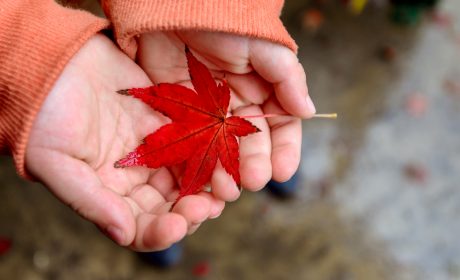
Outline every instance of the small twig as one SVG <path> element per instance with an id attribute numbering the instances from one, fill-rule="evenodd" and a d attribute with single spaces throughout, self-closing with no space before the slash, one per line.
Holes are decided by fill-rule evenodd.
<path id="1" fill-rule="evenodd" d="M 325 118 L 336 119 L 337 117 L 337 113 L 331 113 L 327 114 L 317 114 L 313 115 L 313 118 Z"/>

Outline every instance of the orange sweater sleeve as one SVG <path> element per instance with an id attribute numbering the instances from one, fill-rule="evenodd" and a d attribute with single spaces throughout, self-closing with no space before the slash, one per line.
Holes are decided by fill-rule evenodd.
<path id="1" fill-rule="evenodd" d="M 44 99 L 68 61 L 90 37 L 108 25 L 107 21 L 85 12 L 62 7 L 53 0 L 36 0 L 32 1 L 24 0 L 0 0 L 0 150 L 12 152 L 19 175 L 25 175 L 24 160 L 24 155 L 30 130 L 36 115 L 39 110 Z"/>
<path id="2" fill-rule="evenodd" d="M 190 29 L 208 31 L 226 32 L 268 40 L 285 45 L 296 52 L 297 47 L 294 41 L 289 35 L 279 18 L 284 1 L 280 0 L 133 0 L 129 1 L 123 0 L 102 0 L 103 7 L 106 14 L 114 26 L 117 43 L 132 59 L 136 56 L 137 47 L 136 36 L 145 32 L 169 30 L 181 30 Z"/>

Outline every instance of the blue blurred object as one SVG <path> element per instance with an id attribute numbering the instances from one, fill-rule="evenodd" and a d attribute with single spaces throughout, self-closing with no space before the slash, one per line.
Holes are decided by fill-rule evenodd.
<path id="1" fill-rule="evenodd" d="M 298 184 L 300 177 L 297 171 L 288 181 L 280 183 L 273 180 L 271 180 L 267 183 L 266 188 L 270 193 L 279 198 L 289 198 L 294 197 L 296 193 L 298 188 Z"/>
<path id="2" fill-rule="evenodd" d="M 143 252 L 139 253 L 140 257 L 144 260 L 150 264 L 160 268 L 168 268 L 177 264 L 181 260 L 183 251 L 182 245 L 179 243 L 175 243 L 170 247 L 164 250 L 159 251 L 155 252 Z"/>

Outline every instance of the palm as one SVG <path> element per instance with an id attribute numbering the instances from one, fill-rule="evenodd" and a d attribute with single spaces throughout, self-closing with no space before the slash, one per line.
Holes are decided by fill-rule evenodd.
<path id="1" fill-rule="evenodd" d="M 154 171 L 143 168 L 114 169 L 113 164 L 139 143 L 141 138 L 165 123 L 164 117 L 154 113 L 145 106 L 136 100 L 115 94 L 116 90 L 137 86 L 146 86 L 151 83 L 142 70 L 119 51 L 107 39 L 97 36 L 85 45 L 67 66 L 48 97 L 39 114 L 32 130 L 26 154 L 26 161 L 29 172 L 45 183 L 52 192 L 84 217 L 92 221 L 102 229 L 114 234 L 113 228 L 120 228 L 124 233 L 123 237 L 112 236 L 122 245 L 128 245 L 137 250 L 161 249 L 168 246 L 182 238 L 186 231 L 190 231 L 205 219 L 219 214 L 223 207 L 223 202 L 215 199 L 210 194 L 202 194 L 185 199 L 178 204 L 172 213 L 168 213 L 175 190 L 175 179 L 167 169 L 163 168 Z"/>
<path id="2" fill-rule="evenodd" d="M 304 71 L 293 52 L 284 47 L 265 41 L 221 33 L 197 32 L 187 31 L 183 32 L 162 32 L 145 34 L 140 37 L 137 58 L 139 64 L 154 83 L 165 82 L 190 84 L 184 52 L 184 44 L 188 45 L 197 57 L 210 68 L 216 78 L 225 78 L 232 89 L 230 109 L 232 114 L 243 115 L 257 115 L 269 113 L 291 114 L 298 117 L 309 117 L 314 113 L 314 109 L 308 107 L 306 102 L 307 90 Z M 252 120 L 262 132 L 241 139 L 240 154 L 242 187 L 252 190 L 258 190 L 271 178 L 283 181 L 288 179 L 295 171 L 299 163 L 301 137 L 300 122 L 298 118 L 282 117 L 266 120 L 262 118 Z M 212 183 L 213 193 L 226 200 L 226 190 L 231 180 L 223 171 L 218 173 L 224 174 L 218 178 L 213 177 Z"/>

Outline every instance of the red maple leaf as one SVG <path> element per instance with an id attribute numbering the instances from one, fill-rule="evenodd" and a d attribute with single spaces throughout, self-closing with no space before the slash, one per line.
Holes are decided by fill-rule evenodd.
<path id="1" fill-rule="evenodd" d="M 245 136 L 260 130 L 243 118 L 234 116 L 226 117 L 230 98 L 230 90 L 225 80 L 221 84 L 217 84 L 206 66 L 197 60 L 186 46 L 185 52 L 187 59 L 190 77 L 195 91 L 181 85 L 166 83 L 162 83 L 146 88 L 136 88 L 118 91 L 119 93 L 129 95 L 139 99 L 171 119 L 172 123 L 164 125 L 144 139 L 143 143 L 125 157 L 115 163 L 114 167 L 145 166 L 150 168 L 169 167 L 185 162 L 185 170 L 181 179 L 179 196 L 176 201 L 184 196 L 199 193 L 210 179 L 218 159 L 224 168 L 232 177 L 238 186 L 240 185 L 239 164 L 239 147 L 236 137 Z"/>

